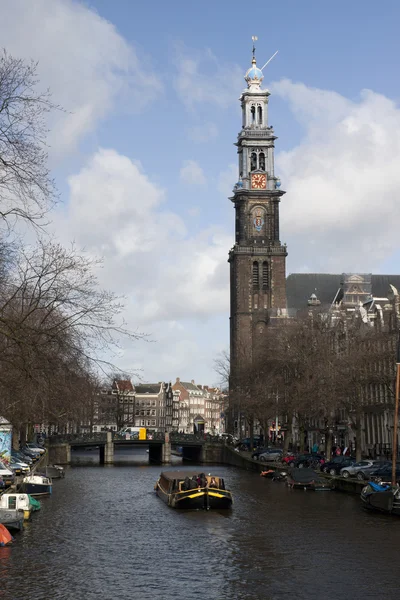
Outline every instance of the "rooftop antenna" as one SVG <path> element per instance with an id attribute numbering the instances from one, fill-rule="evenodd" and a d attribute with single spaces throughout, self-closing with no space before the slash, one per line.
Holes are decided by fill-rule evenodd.
<path id="1" fill-rule="evenodd" d="M 276 51 L 271 57 L 264 65 L 265 66 L 261 67 L 261 71 L 263 71 L 264 68 L 271 62 L 273 58 L 277 55 L 278 51 Z M 254 47 L 253 48 L 254 50 Z"/>
<path id="2" fill-rule="evenodd" d="M 255 50 L 256 50 L 255 46 L 255 42 L 258 41 L 258 37 L 256 36 L 252 36 L 253 46 L 252 50 L 253 56 L 254 59 L 255 55 Z"/>

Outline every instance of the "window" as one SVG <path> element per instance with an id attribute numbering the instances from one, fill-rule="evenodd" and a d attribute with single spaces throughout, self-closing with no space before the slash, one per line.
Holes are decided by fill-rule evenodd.
<path id="1" fill-rule="evenodd" d="M 255 124 L 256 118 L 256 109 L 254 105 L 252 105 L 250 110 L 251 116 L 251 124 Z"/>
<path id="2" fill-rule="evenodd" d="M 264 171 L 265 169 L 265 156 L 264 152 L 260 152 L 259 155 L 259 169 Z"/>
<path id="3" fill-rule="evenodd" d="M 147 416 L 150 416 L 150 410 L 147 410 L 146 412 Z"/>
<path id="4" fill-rule="evenodd" d="M 155 416 L 156 415 L 156 411 L 155 410 L 151 410 L 151 416 Z"/>
<path id="5" fill-rule="evenodd" d="M 156 425 L 156 421 L 154 420 L 152 420 L 151 423 L 152 426 L 155 426 Z"/>
<path id="6" fill-rule="evenodd" d="M 259 105 L 257 109 L 258 115 L 258 124 L 262 125 L 262 107 L 260 106 Z"/>
<path id="7" fill-rule="evenodd" d="M 258 262 L 254 262 L 253 265 L 253 289 L 258 289 L 259 285 L 259 266 Z"/>
<path id="8" fill-rule="evenodd" d="M 257 154 L 254 152 L 252 152 L 251 155 L 251 171 L 253 171 L 257 169 Z"/>
<path id="9" fill-rule="evenodd" d="M 263 290 L 267 290 L 269 286 L 269 269 L 268 262 L 264 261 L 266 262 L 263 262 L 262 281 Z"/>

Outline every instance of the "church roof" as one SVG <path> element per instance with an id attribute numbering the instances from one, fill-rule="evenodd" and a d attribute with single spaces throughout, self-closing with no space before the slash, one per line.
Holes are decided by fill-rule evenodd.
<path id="1" fill-rule="evenodd" d="M 322 305 L 331 305 L 342 282 L 343 274 L 315 273 L 293 273 L 286 278 L 287 305 L 289 312 L 299 310 L 305 308 L 311 293 L 315 292 Z M 372 274 L 371 280 L 372 284 L 372 292 L 373 296 L 382 297 L 387 297 L 390 283 L 400 290 L 400 275 Z"/>

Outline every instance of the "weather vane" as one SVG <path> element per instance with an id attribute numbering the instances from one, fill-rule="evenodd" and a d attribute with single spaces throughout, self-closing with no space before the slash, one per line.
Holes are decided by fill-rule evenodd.
<path id="1" fill-rule="evenodd" d="M 255 56 L 255 52 L 256 48 L 255 47 L 255 43 L 258 39 L 258 37 L 256 36 L 252 36 L 253 46 L 252 50 L 253 56 L 254 58 Z"/>

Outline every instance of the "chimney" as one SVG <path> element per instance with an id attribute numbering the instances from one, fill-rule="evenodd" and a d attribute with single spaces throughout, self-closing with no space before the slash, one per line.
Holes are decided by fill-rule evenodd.
<path id="1" fill-rule="evenodd" d="M 180 383 L 180 378 L 178 377 L 176 377 L 176 383 Z"/>
<path id="2" fill-rule="evenodd" d="M 195 385 L 195 381 L 193 380 L 191 380 L 191 384 Z"/>

